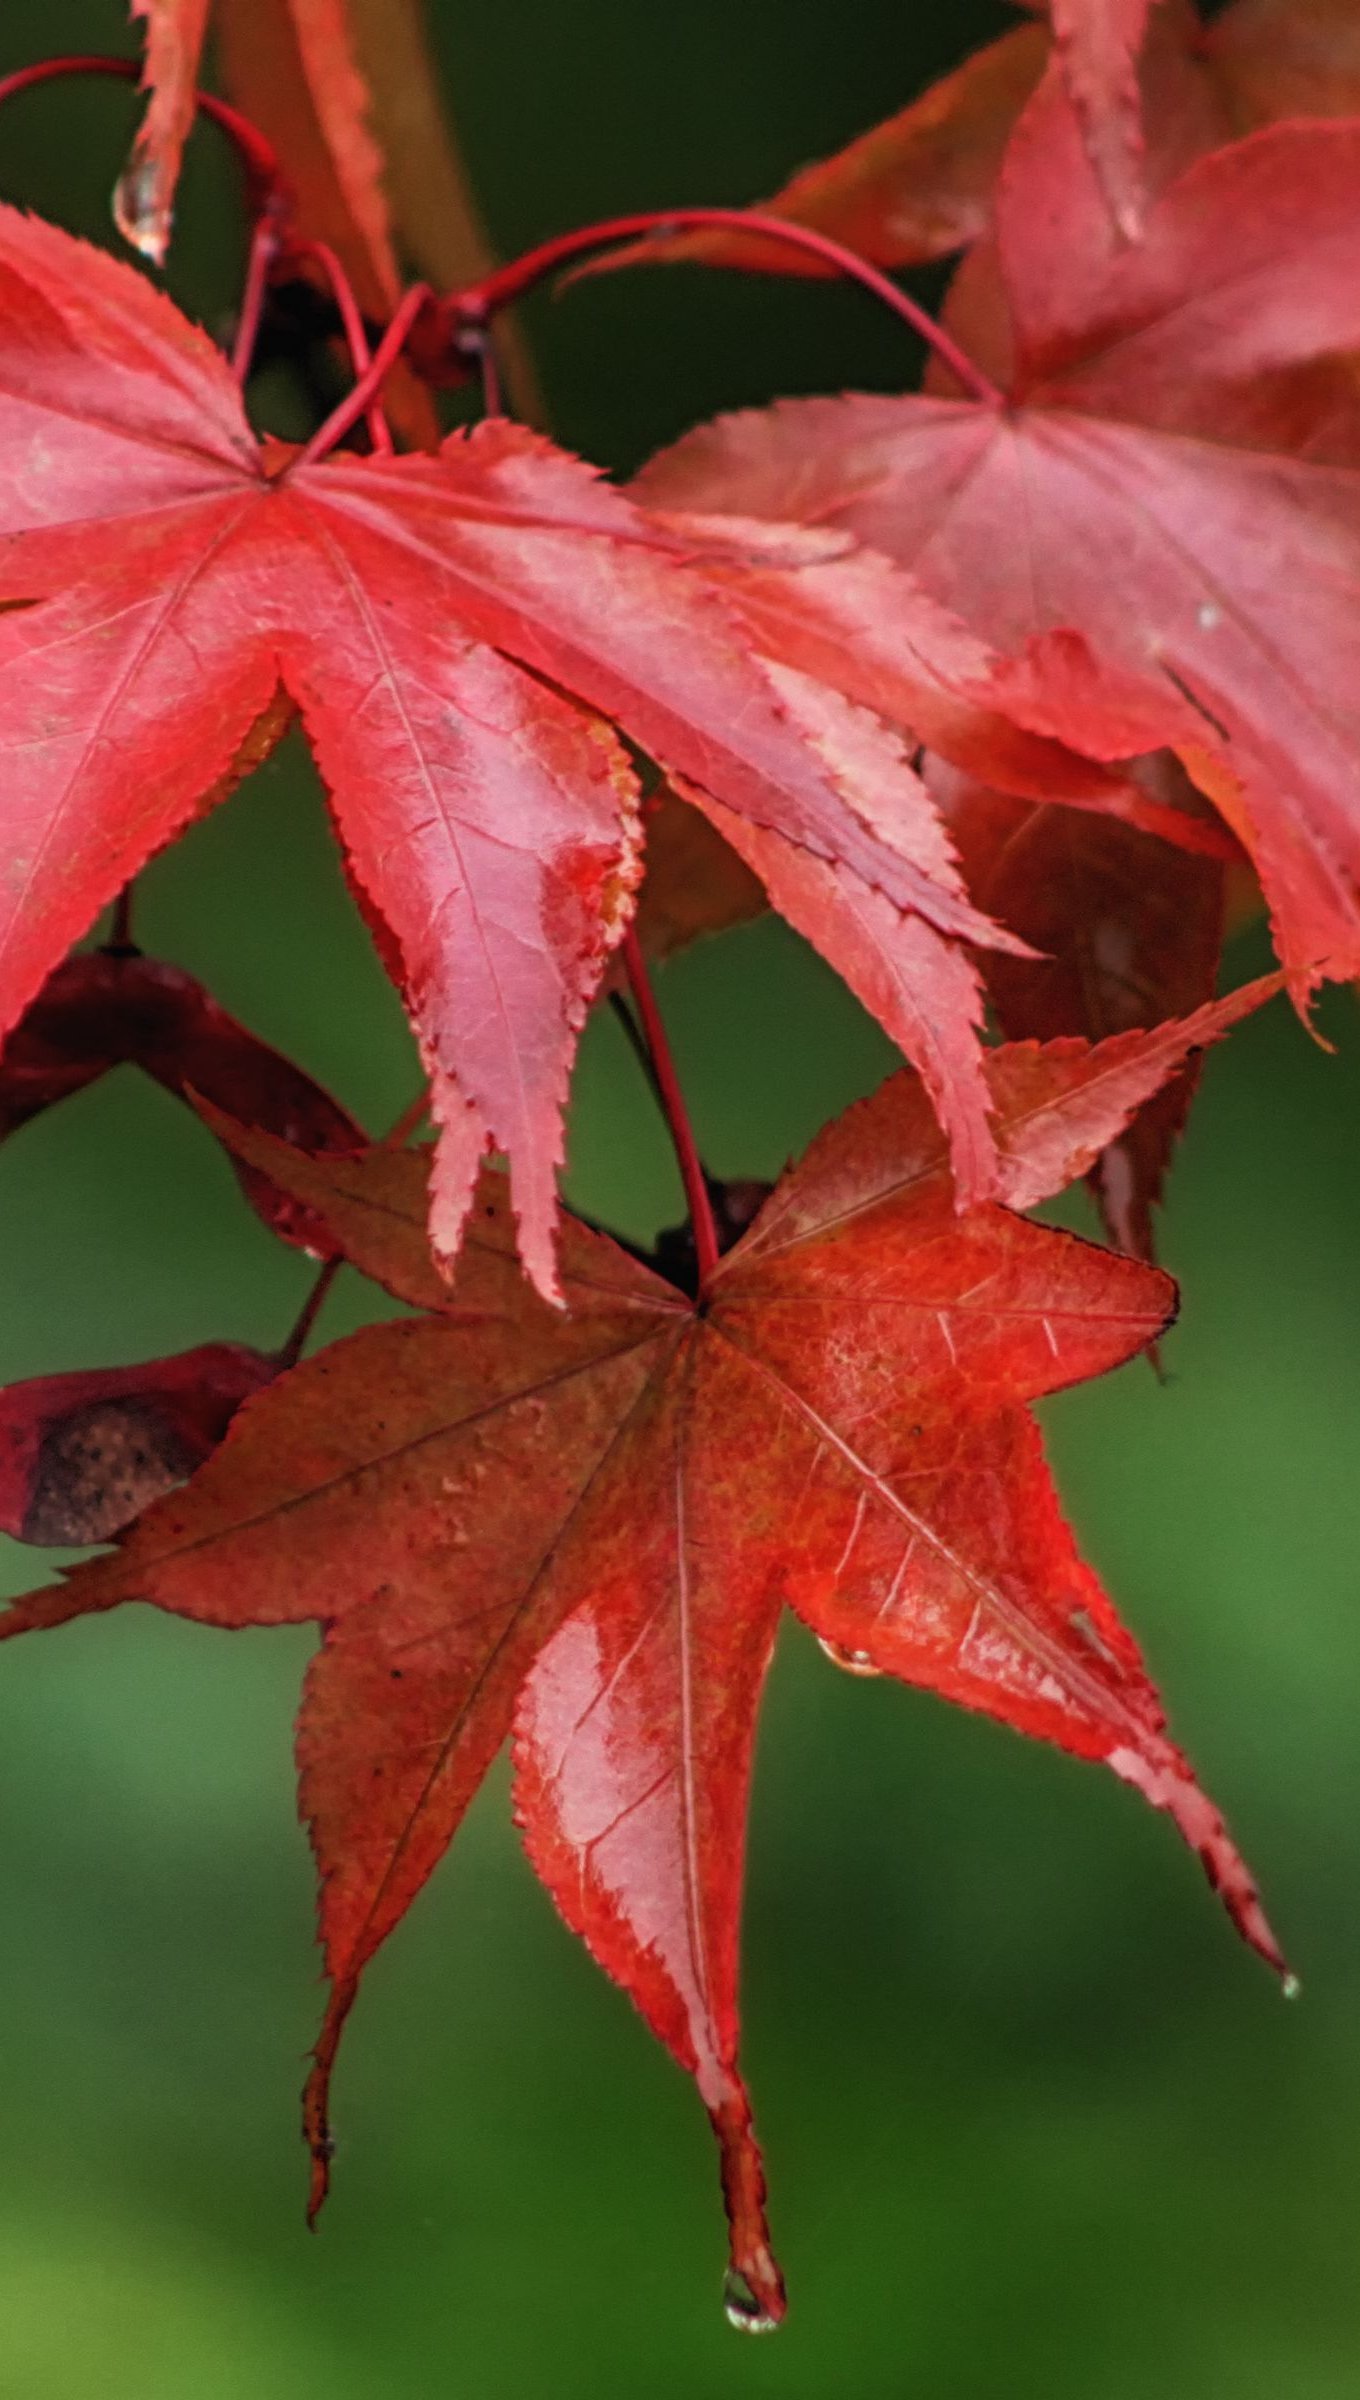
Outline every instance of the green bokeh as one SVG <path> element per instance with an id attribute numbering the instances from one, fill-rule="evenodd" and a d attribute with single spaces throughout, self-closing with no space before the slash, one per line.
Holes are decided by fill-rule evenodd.
<path id="1" fill-rule="evenodd" d="M 794 2313 L 776 2342 L 742 2345 L 716 2308 L 721 2239 L 706 2128 L 685 2083 L 558 1924 L 516 1850 L 500 1774 L 364 1993 L 340 2071 L 338 2189 L 319 2238 L 303 2233 L 295 2097 L 318 2006 L 308 1859 L 293 1817 L 288 1735 L 305 1634 L 215 1635 L 137 1609 L 5 1651 L 0 1679 L 0 2019 L 0 2400 L 600 2400 L 600 2395 L 986 2400 L 1350 2400 L 1360 2394 L 1357 1693 L 1359 1067 L 1350 1004 L 1336 1004 L 1329 1058 L 1277 1006 L 1213 1058 L 1166 1222 L 1166 1251 L 1187 1292 L 1163 1388 L 1141 1366 L 1052 1405 L 1046 1414 L 1071 1514 L 1157 1669 L 1179 1729 L 1258 1867 L 1306 1990 L 1292 2009 L 1235 1943 L 1171 1832 L 1110 1779 L 899 1689 L 842 1678 L 791 1629 L 765 1712 L 753 1831 L 746 1980 L 748 2039 Z M 435 12 L 497 234 L 510 245 L 582 215 L 640 202 L 743 197 L 890 106 L 1001 14 L 870 0 L 695 0 L 664 14 L 609 0 L 471 0 Z M 278 1339 L 307 1277 L 241 1210 L 222 1160 L 165 1096 L 122 1074 L 26 1131 L 0 1159 L 4 1377 L 224 1338 Z M 147 879 L 143 930 L 379 1124 L 409 1097 L 414 1074 L 401 1022 L 343 892 L 306 762 L 289 748 Z M 620 463 L 717 405 L 899 372 L 896 336 L 846 295 L 674 277 L 588 287 L 538 317 L 553 405 L 568 439 Z M 765 923 L 679 961 L 662 983 L 704 1145 L 718 1171 L 767 1173 L 886 1066 L 884 1043 L 793 938 Z M 669 1156 L 611 1024 L 591 1026 L 578 1083 L 572 1191 L 582 1206 L 645 1234 L 676 1208 Z M 121 94 L 35 95 L 5 119 L 4 188 L 96 232 L 128 107 Z M 209 314 L 228 305 L 238 245 L 222 164 L 201 146 L 186 207 L 181 289 Z M 113 0 L 71 0 L 59 38 L 110 47 L 126 39 Z M 10 0 L 3 65 L 40 52 L 53 12 Z M 31 1581 L 31 1561 L 10 1547 L 4 1588 Z M 332 1330 L 367 1305 L 357 1286 L 336 1301 Z"/>

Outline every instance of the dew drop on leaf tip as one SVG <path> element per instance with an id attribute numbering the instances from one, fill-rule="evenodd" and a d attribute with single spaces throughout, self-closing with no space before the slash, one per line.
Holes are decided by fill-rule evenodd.
<path id="1" fill-rule="evenodd" d="M 732 2268 L 725 2275 L 723 2291 L 724 2312 L 730 2324 L 742 2332 L 756 2334 L 776 2331 L 779 2320 L 762 2306 L 748 2280 L 739 2270 Z"/>
<path id="2" fill-rule="evenodd" d="M 161 194 L 161 174 L 153 160 L 133 157 L 119 179 L 113 194 L 112 211 L 118 231 L 129 244 L 155 265 L 163 266 L 168 242 L 168 226 Z"/>

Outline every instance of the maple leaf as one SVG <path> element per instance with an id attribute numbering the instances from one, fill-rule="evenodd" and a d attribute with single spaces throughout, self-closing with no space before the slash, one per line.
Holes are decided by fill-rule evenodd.
<path id="1" fill-rule="evenodd" d="M 774 196 L 755 203 L 761 214 L 779 216 L 829 235 L 879 265 L 894 267 L 928 262 L 965 246 L 985 232 L 990 216 L 992 188 L 1013 123 L 1043 74 L 1049 47 L 1046 29 L 1026 26 L 1011 31 L 969 58 L 911 103 L 828 158 L 801 169 Z M 693 263 L 788 276 L 825 277 L 835 272 L 827 263 L 786 243 L 736 229 L 647 237 L 573 271 L 587 277 L 635 264 Z"/>
<path id="2" fill-rule="evenodd" d="M 484 275 L 492 263 L 492 250 L 441 101 L 440 78 L 426 34 L 420 0 L 247 0 L 215 0 L 216 59 L 226 93 L 287 160 L 290 230 L 327 243 L 341 261 L 361 306 L 378 320 L 390 316 L 401 291 L 396 247 L 435 289 L 459 288 Z M 396 430 L 413 446 L 436 449 L 440 431 L 429 393 L 405 362 L 398 362 L 384 389 L 384 412 Z M 535 424 L 544 419 L 534 366 L 512 323 L 502 322 L 495 342 L 515 414 Z"/>
<path id="3" fill-rule="evenodd" d="M 217 1343 L 167 1358 L 125 1367 L 79 1371 L 28 1380 L 0 1390 L 0 1530 L 30 1545 L 80 1545 L 109 1541 L 153 1501 L 185 1478 L 215 1450 L 241 1403 L 276 1375 L 280 1362 L 243 1345 Z"/>
<path id="4" fill-rule="evenodd" d="M 143 83 L 151 91 L 148 106 L 114 195 L 114 219 L 127 240 L 158 264 L 163 262 L 170 238 L 174 197 L 184 146 L 193 122 L 198 66 L 207 27 L 209 0 L 130 0 L 130 14 L 147 23 Z"/>
<path id="5" fill-rule="evenodd" d="M 253 727 L 277 722 L 280 685 L 296 702 L 330 795 L 349 871 L 409 1000 L 442 1132 L 431 1232 L 453 1254 L 485 1149 L 506 1153 L 528 1271 L 551 1292 L 561 1111 L 579 1024 L 629 916 L 639 868 L 635 774 L 609 719 L 672 775 L 763 835 L 825 865 L 831 955 L 843 911 L 869 905 L 880 941 L 900 930 L 899 997 L 926 924 L 948 945 L 1005 940 L 962 891 L 925 792 L 887 730 L 799 663 L 819 647 L 824 675 L 864 684 L 865 668 L 847 663 L 864 609 L 845 537 L 785 529 L 752 528 L 752 594 L 734 595 L 732 527 L 717 561 L 540 437 L 496 419 L 449 440 L 439 456 L 319 458 L 256 442 L 223 358 L 139 276 L 52 227 L 0 214 L 1 598 L 0 661 L 8 670 L 0 729 L 9 775 L 0 823 L 0 1033 L 103 904 L 249 761 Z M 879 562 L 876 589 L 894 633 L 927 618 L 920 663 L 902 652 L 891 707 L 918 699 L 933 744 L 996 781 L 1060 770 L 1061 752 L 1008 722 L 1005 699 L 945 688 L 929 604 Z M 951 1042 L 930 1036 L 937 975 L 919 993 L 908 1052 L 946 1078 L 962 1146 L 960 1197 L 983 1197 L 996 1170 L 963 985 L 973 970 L 951 949 L 947 969 L 961 1006 Z M 781 628 L 751 633 L 754 585 L 773 578 L 782 592 L 802 579 L 802 623 L 785 597 Z"/>
<path id="6" fill-rule="evenodd" d="M 720 589 L 770 673 L 786 711 L 884 829 L 910 848 L 933 891 L 966 906 L 969 892 L 928 787 L 866 709 L 882 712 L 968 770 L 987 760 L 1009 791 L 1109 814 L 1198 850 L 1223 846 L 1204 826 L 1125 775 L 1115 775 L 995 714 L 1004 671 L 963 624 L 878 557 L 846 554 L 842 538 L 780 525 L 771 532 L 743 524 L 739 555 L 711 518 L 672 512 L 666 523 Z M 961 921 L 920 913 L 907 923 L 845 863 L 821 860 L 738 818 L 719 801 L 676 777 L 673 787 L 702 811 L 732 854 L 759 878 L 772 905 L 819 949 L 921 1073 L 953 1144 L 956 1185 L 965 1204 L 988 1195 L 994 1156 L 982 1059 L 973 1037 L 983 1017 L 983 975 L 950 935 L 967 931 Z M 722 923 L 742 902 L 729 871 L 679 909 L 663 895 L 659 921 Z M 986 955 L 1027 954 L 1025 941 L 1001 934 L 990 916 L 974 923 Z M 1034 697 L 1016 682 L 1014 706 L 1033 716 Z M 1109 725 L 1103 718 L 1094 730 L 1108 749 Z"/>
<path id="7" fill-rule="evenodd" d="M 998 195 L 998 250 L 1014 335 L 1014 365 L 1004 406 L 916 395 L 785 402 L 701 428 L 644 470 L 635 488 L 654 507 L 811 519 L 851 531 L 907 567 L 999 649 L 1029 653 L 998 681 L 1014 711 L 1038 728 L 1106 756 L 1173 746 L 1250 853 L 1272 907 L 1278 948 L 1301 990 L 1320 972 L 1351 974 L 1360 960 L 1360 820 L 1352 797 L 1360 769 L 1359 503 L 1354 385 L 1346 415 L 1334 381 L 1312 393 L 1313 367 L 1360 335 L 1360 295 L 1350 258 L 1360 190 L 1360 129 L 1345 123 L 1271 129 L 1195 163 L 1161 195 L 1138 247 L 1117 253 L 1065 90 L 1051 76 L 1017 128 Z"/>
<path id="8" fill-rule="evenodd" d="M 228 1015 L 205 988 L 185 971 L 124 947 L 75 955 L 55 969 L 0 1051 L 0 1141 L 52 1105 L 93 1082 L 116 1065 L 133 1063 L 180 1099 L 196 1096 L 311 1151 L 360 1149 L 367 1143 L 363 1129 L 311 1077 Z M 324 1229 L 314 1216 L 238 1161 L 243 1190 L 265 1223 L 282 1237 L 321 1256 L 327 1247 Z"/>
<path id="9" fill-rule="evenodd" d="M 969 883 L 981 902 L 1032 943 L 1036 957 L 994 955 L 987 963 L 987 988 L 1002 1031 L 1013 1038 L 1082 1034 L 1094 1039 L 1190 1013 L 1208 1002 L 1216 987 L 1224 931 L 1226 864 L 1193 855 L 1109 817 L 1015 799 L 930 761 L 926 776 L 941 803 Z M 1149 1100 L 1091 1169 L 1089 1178 L 1106 1227 L 1120 1247 L 1143 1258 L 1153 1256 L 1152 1214 L 1199 1075 L 1195 1061 Z M 1159 780 L 1165 789 L 1177 769 L 1159 761 Z"/>
<path id="10" fill-rule="evenodd" d="M 1057 59 L 1081 127 L 1090 159 L 1116 227 L 1127 240 L 1136 239 L 1142 230 L 1144 195 L 1140 171 L 1144 147 L 1137 63 L 1154 0 L 1050 0 L 1050 13 Z"/>
<path id="11" fill-rule="evenodd" d="M 440 1858 L 494 1754 L 513 1726 L 516 1814 L 531 1860 L 565 1916 L 696 2082 L 718 2138 L 731 2232 L 730 2311 L 745 2323 L 777 2320 L 784 2299 L 766 2228 L 761 2167 L 737 2055 L 737 1923 L 751 1754 L 760 1689 L 783 1603 L 849 1663 L 922 1685 L 1112 1768 L 1176 1821 L 1251 1943 L 1281 1964 L 1248 1872 L 1166 1728 L 1137 1651 L 1064 1526 L 1026 1403 L 1133 1357 L 1174 1314 L 1174 1287 L 1159 1271 L 1016 1215 L 1085 1170 L 1166 1077 L 1279 985 L 1274 977 L 1153 1032 L 1001 1049 L 988 1062 L 1008 1202 L 957 1215 L 944 1139 L 916 1078 L 900 1074 L 817 1138 L 693 1302 L 603 1237 L 569 1223 L 562 1244 L 569 1314 L 549 1311 L 517 1274 L 503 1178 L 488 1172 L 451 1294 L 425 1244 L 427 1160 L 407 1151 L 314 1161 L 253 1130 L 224 1128 L 244 1159 L 324 1217 L 344 1255 L 424 1314 L 340 1340 L 250 1402 L 187 1490 L 154 1504 L 112 1553 L 12 1607 L 0 1635 L 49 1626 L 137 1597 L 216 1625 L 324 1620 L 298 1723 L 301 1795 L 321 1874 L 320 1928 L 332 1989 L 304 2102 L 316 2210 L 329 2180 L 327 2093 L 339 2036 L 363 1970 Z"/>
<path id="12" fill-rule="evenodd" d="M 819 230 L 885 268 L 931 261 L 982 239 L 989 231 L 995 181 L 1013 125 L 1040 81 L 1051 46 L 1047 25 L 1023 25 L 985 46 L 903 108 L 831 156 L 797 172 L 777 193 L 756 203 L 759 211 Z M 1191 0 L 1161 0 L 1145 12 L 1144 44 L 1135 68 L 1143 90 L 1135 121 L 1142 125 L 1137 194 L 1140 204 L 1195 155 L 1262 125 L 1297 116 L 1360 115 L 1360 22 L 1351 0 L 1236 0 L 1206 25 Z M 808 254 L 752 233 L 715 231 L 647 239 L 576 271 L 603 274 L 625 264 L 692 262 L 787 276 L 824 276 L 833 270 Z"/>
<path id="13" fill-rule="evenodd" d="M 155 263 L 163 265 L 172 229 L 174 197 L 184 145 L 193 120 L 200 63 L 211 7 L 230 68 L 240 74 L 248 48 L 260 70 L 246 104 L 267 92 L 267 115 L 285 136 L 290 183 L 301 204 L 306 230 L 332 240 L 354 277 L 364 306 L 389 311 L 401 293 L 384 189 L 381 153 L 368 127 L 369 94 L 355 60 L 346 0 L 280 0 L 263 11 L 242 0 L 131 0 L 131 14 L 147 21 L 144 77 L 152 96 L 115 196 L 115 218 L 126 239 Z"/>

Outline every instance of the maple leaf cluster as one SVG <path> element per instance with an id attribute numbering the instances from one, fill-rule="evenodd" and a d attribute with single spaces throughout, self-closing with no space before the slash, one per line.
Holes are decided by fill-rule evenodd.
<path id="1" fill-rule="evenodd" d="M 324 1262 L 313 1309 L 273 1356 L 224 1341 L 177 1358 L 42 1378 L 0 1395 L 0 1524 L 28 1543 L 116 1543 L 0 1618 L 5 1636 L 139 1599 L 218 1625 L 321 1621 L 297 1736 L 331 1994 L 304 2103 L 316 2209 L 329 2177 L 329 2078 L 361 1973 L 444 1851 L 491 1760 L 509 1739 L 524 1846 L 560 1910 L 694 2079 L 718 2136 L 731 2237 L 729 2313 L 762 2326 L 784 2309 L 737 2042 L 737 1936 L 746 1796 L 761 1683 L 786 1605 L 853 1671 L 893 1674 L 1111 1767 L 1178 1823 L 1250 1943 L 1282 1966 L 1249 1874 L 1171 1737 L 1137 1650 L 1064 1526 L 1027 1403 L 1155 1346 L 1177 1303 L 1153 1256 L 1153 1215 L 1203 1050 L 1285 981 L 1302 1011 L 1321 982 L 1360 974 L 1360 280 L 1360 57 L 1343 0 L 1237 0 L 1208 27 L 1185 0 L 1060 0 L 754 213 L 698 210 L 603 260 L 857 274 L 933 345 L 921 391 L 784 401 L 693 430 L 622 488 L 498 409 L 490 322 L 536 278 L 601 242 L 597 228 L 491 270 L 469 213 L 457 289 L 401 293 L 382 119 L 368 0 L 221 0 L 219 35 L 258 208 L 241 328 L 230 360 L 136 269 L 8 206 L 0 216 L 0 1139 L 117 1063 L 135 1063 L 200 1113 L 267 1226 Z M 318 763 L 350 885 L 410 1014 L 434 1140 L 374 1142 L 325 1091 L 129 936 L 132 879 L 261 757 L 296 716 Z M 906 1068 L 822 1134 L 768 1196 L 723 1197 L 696 1153 L 644 960 L 768 902 L 820 950 L 900 1047 Z M 622 984 L 682 1162 L 691 1228 L 648 1259 L 568 1216 L 556 1195 L 571 1066 L 586 1013 Z M 328 294 L 355 386 L 303 445 L 257 432 L 244 393 L 269 290 L 291 273 Z M 153 96 L 117 197 L 122 229 L 163 256 L 207 0 L 138 0 Z M 340 1260 L 417 1312 L 300 1355 Z M 1261 892 L 1282 972 L 1216 1000 L 1227 898 Z M 1085 1175 L 1117 1248 L 1101 1249 L 1023 1213 Z M 940 328 L 882 272 L 962 248 Z M 432 392 L 482 365 L 488 411 L 440 440 Z M 77 949 L 116 904 L 111 938 Z"/>

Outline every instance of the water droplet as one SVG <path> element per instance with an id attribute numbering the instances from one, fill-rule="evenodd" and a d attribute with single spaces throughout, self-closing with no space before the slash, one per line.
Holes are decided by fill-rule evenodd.
<path id="1" fill-rule="evenodd" d="M 1287 2000 L 1295 2000 L 1300 1996 L 1301 1986 L 1298 1976 L 1292 1972 L 1286 1972 L 1281 1980 L 1281 1987 L 1282 1996 Z"/>
<path id="2" fill-rule="evenodd" d="M 113 216 L 119 232 L 132 247 L 157 266 L 163 266 L 169 244 L 170 220 L 164 197 L 163 176 L 160 168 L 152 159 L 134 154 L 118 181 L 113 196 Z"/>
<path id="3" fill-rule="evenodd" d="M 725 2275 L 723 2294 L 724 2311 L 730 2324 L 745 2333 L 767 2333 L 776 2330 L 779 2320 L 762 2305 L 745 2275 L 738 2269 L 730 2268 Z"/>
<path id="4" fill-rule="evenodd" d="M 880 1676 L 882 1671 L 874 1662 L 868 1652 L 849 1648 L 830 1640 L 819 1637 L 819 1646 L 832 1663 L 846 1673 L 866 1678 Z"/>

